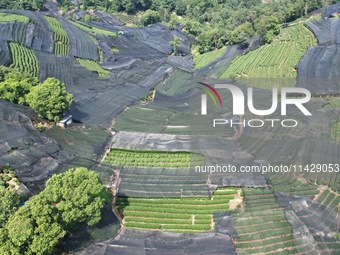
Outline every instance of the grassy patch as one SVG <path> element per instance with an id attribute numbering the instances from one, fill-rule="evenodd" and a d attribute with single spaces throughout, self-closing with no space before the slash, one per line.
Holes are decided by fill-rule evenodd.
<path id="1" fill-rule="evenodd" d="M 199 68 L 207 65 L 221 56 L 226 52 L 226 47 L 223 47 L 223 48 L 215 50 L 211 52 L 209 52 L 202 54 L 194 56 L 194 60 L 196 70 L 197 69 Z"/>
<path id="2" fill-rule="evenodd" d="M 110 75 L 110 71 L 103 69 L 97 62 L 93 60 L 89 60 L 85 59 L 77 58 L 78 62 L 84 67 L 90 71 L 97 72 L 100 77 L 106 77 Z"/>
<path id="3" fill-rule="evenodd" d="M 191 164 L 202 165 L 204 161 L 204 157 L 202 155 L 188 152 L 181 152 L 147 151 L 138 151 L 118 149 L 111 149 L 110 153 L 105 157 L 105 162 L 113 165 L 126 166 L 139 166 L 160 167 L 183 168 L 190 167 Z"/>
<path id="4" fill-rule="evenodd" d="M 282 30 L 281 34 L 275 38 L 273 42 L 248 53 L 240 56 L 235 59 L 222 74 L 219 78 L 242 78 L 251 79 L 264 78 L 268 79 L 273 78 L 291 78 L 291 80 L 286 82 L 289 84 L 282 84 L 284 86 L 295 86 L 297 74 L 297 66 L 301 58 L 306 52 L 308 48 L 316 44 L 316 41 L 313 34 L 301 23 Z M 266 83 L 262 81 L 257 82 L 251 81 L 253 86 L 264 88 L 268 88 L 277 87 L 281 85 L 272 81 Z"/>
<path id="5" fill-rule="evenodd" d="M 53 30 L 53 38 L 54 42 L 53 51 L 56 54 L 63 55 L 67 55 L 69 52 L 69 43 L 70 43 L 68 35 L 66 31 L 60 22 L 60 21 L 53 17 L 45 16 L 46 19 Z"/>
<path id="6" fill-rule="evenodd" d="M 80 23 L 69 20 L 69 22 L 83 30 L 87 32 L 93 33 L 96 34 L 101 34 L 111 36 L 116 36 L 116 34 L 115 32 L 102 29 L 97 28 L 92 26 L 80 24 Z"/>
<path id="7" fill-rule="evenodd" d="M 194 197 L 172 198 L 149 198 L 127 197 L 117 197 L 117 208 L 122 213 L 124 221 L 124 225 L 129 228 L 140 229 L 148 229 L 169 231 L 178 232 L 197 232 L 213 230 L 214 228 L 213 217 L 213 211 L 225 211 L 229 210 L 229 201 L 233 199 L 237 193 L 237 190 L 233 189 L 224 188 L 219 190 L 224 191 L 228 191 L 231 195 L 224 195 L 224 192 L 214 194 L 213 200 L 206 197 Z"/>
<path id="8" fill-rule="evenodd" d="M 15 14 L 1 13 L 0 14 L 0 22 L 10 22 L 14 21 L 27 23 L 28 21 L 29 23 L 29 18 L 25 16 Z"/>

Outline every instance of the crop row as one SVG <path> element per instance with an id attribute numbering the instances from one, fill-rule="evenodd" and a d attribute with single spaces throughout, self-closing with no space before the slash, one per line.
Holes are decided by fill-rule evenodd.
<path id="1" fill-rule="evenodd" d="M 316 187 L 316 186 L 308 183 L 304 183 L 291 174 L 281 174 L 273 173 L 275 174 L 270 174 L 266 175 L 271 179 L 271 184 L 277 192 L 284 192 L 293 195 L 300 195 L 307 196 L 313 199 L 319 192 Z"/>
<path id="2" fill-rule="evenodd" d="M 149 229 L 156 229 L 170 231 L 186 230 L 191 230 L 206 231 L 210 230 L 210 226 L 208 224 L 202 225 L 193 225 L 173 224 L 156 224 L 146 223 L 128 222 L 124 224 L 126 225 L 124 226 L 132 228 Z"/>
<path id="3" fill-rule="evenodd" d="M 245 254 L 257 254 L 269 252 L 276 252 L 277 250 L 290 248 L 294 248 L 296 245 L 294 241 L 293 240 L 289 240 L 289 241 L 278 243 L 270 243 L 272 244 L 264 247 L 260 247 L 252 248 L 246 250 L 247 253 Z M 292 252 L 295 253 L 296 251 Z"/>
<path id="4" fill-rule="evenodd" d="M 340 142 L 340 121 L 336 122 L 333 126 L 331 130 L 331 139 L 335 141 Z"/>
<path id="5" fill-rule="evenodd" d="M 233 76 L 252 78 L 295 78 L 297 75 L 296 66 L 309 47 L 313 46 L 316 43 L 313 35 L 310 31 L 301 24 L 300 25 L 296 25 L 283 30 L 280 36 L 276 37 L 271 44 L 263 46 L 258 49 L 236 58 L 222 75 L 222 78 L 227 78 Z M 273 84 L 273 82 L 269 82 L 268 84 L 254 84 L 260 87 L 280 86 L 277 84 Z"/>
<path id="6" fill-rule="evenodd" d="M 118 206 L 118 209 L 125 211 L 135 211 L 152 212 L 165 213 L 169 212 L 174 213 L 198 214 L 211 214 L 215 211 L 225 211 L 229 210 L 229 205 L 227 204 L 223 205 L 209 206 L 178 206 L 175 204 L 162 205 L 161 207 L 160 205 L 154 206 L 148 206 L 144 204 L 142 205 L 136 205 Z"/>
<path id="7" fill-rule="evenodd" d="M 224 199 L 220 199 L 220 196 L 215 194 L 213 199 L 209 199 L 209 197 L 191 197 L 173 198 L 169 197 L 163 198 L 151 198 L 129 197 L 117 197 L 116 205 L 118 210 L 122 213 L 124 221 L 125 227 L 148 229 L 156 229 L 169 231 L 184 232 L 187 230 L 194 230 L 198 231 L 209 230 L 212 228 L 211 224 L 214 211 L 225 211 L 229 210 L 229 201 L 235 197 L 233 195 L 220 195 Z M 221 194 L 225 191 L 232 191 L 223 188 Z M 237 195 L 238 190 L 234 190 L 234 195 Z"/>
<path id="8" fill-rule="evenodd" d="M 17 43 L 11 42 L 9 44 L 11 52 L 12 59 L 12 63 L 11 68 L 13 68 L 17 69 L 22 72 L 24 72 L 35 77 L 38 75 L 38 62 L 36 57 L 33 51 L 30 49 Z"/>
<path id="9" fill-rule="evenodd" d="M 133 222 L 140 223 L 144 223 L 163 224 L 178 224 L 189 225 L 193 225 L 193 221 L 195 225 L 206 225 L 211 223 L 211 219 L 199 220 L 191 218 L 189 219 L 176 219 L 152 218 L 143 218 L 137 217 L 127 218 L 126 216 L 125 220 L 127 220 L 131 223 Z"/>
<path id="10" fill-rule="evenodd" d="M 120 198 L 118 203 L 116 204 L 119 205 L 128 204 L 132 203 L 137 204 L 152 203 L 152 205 L 165 205 L 176 204 L 176 206 L 180 205 L 184 205 L 188 206 L 193 205 L 208 205 L 225 204 L 225 201 L 228 201 L 234 198 L 234 196 L 228 196 L 230 197 L 225 197 L 222 199 L 218 199 L 214 198 L 214 200 L 201 199 L 187 198 L 189 199 L 178 198 L 174 198 L 170 199 L 170 198 L 155 199 L 149 198 L 151 199 L 143 198 L 130 198 L 124 199 Z"/>
<path id="11" fill-rule="evenodd" d="M 273 244 L 282 242 L 289 241 L 292 239 L 291 235 L 287 235 L 285 236 L 274 238 L 264 240 L 260 240 L 256 242 L 243 242 L 245 243 L 239 242 L 237 244 L 237 248 L 242 248 L 242 249 L 259 247 L 260 246 L 264 246 Z"/>
<path id="12" fill-rule="evenodd" d="M 162 214 L 153 212 L 149 212 L 131 211 L 124 211 L 124 217 L 131 218 L 143 218 L 162 219 L 176 219 L 183 220 L 181 219 L 190 220 L 192 219 L 192 215 L 188 214 L 176 213 L 162 213 Z M 211 215 L 207 214 L 208 215 L 195 215 L 195 220 L 203 221 L 204 220 L 209 220 L 211 219 Z"/>
<path id="13" fill-rule="evenodd" d="M 322 194 L 318 197 L 317 202 L 325 206 L 329 207 L 333 209 L 337 212 L 339 212 L 339 210 L 340 196 L 334 193 L 329 191 L 330 190 L 324 190 Z"/>
<path id="14" fill-rule="evenodd" d="M 111 149 L 110 153 L 105 157 L 105 162 L 115 165 L 134 166 L 164 167 L 182 168 L 189 167 L 193 164 L 203 165 L 203 156 L 194 153 L 186 152 L 174 152 L 152 151 L 135 151 L 116 149 Z"/>
<path id="15" fill-rule="evenodd" d="M 67 55 L 69 52 L 69 46 L 70 42 L 69 37 L 66 31 L 62 25 L 59 20 L 53 17 L 45 16 L 46 19 L 53 30 L 53 37 L 54 43 L 53 52 L 56 54 L 63 55 Z"/>
<path id="16" fill-rule="evenodd" d="M 296 245 L 292 236 L 292 228 L 285 216 L 284 209 L 278 205 L 272 189 L 266 188 L 244 188 L 243 193 L 245 197 L 245 208 L 244 212 L 236 213 L 235 218 L 235 227 L 239 236 L 236 240 L 236 249 L 238 254 L 258 254 L 266 253 L 271 254 L 275 252 L 279 249 L 286 248 L 293 251 Z"/>

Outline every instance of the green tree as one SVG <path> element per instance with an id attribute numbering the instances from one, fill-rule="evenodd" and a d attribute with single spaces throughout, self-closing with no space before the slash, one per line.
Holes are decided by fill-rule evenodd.
<path id="1" fill-rule="evenodd" d="M 266 16 L 262 15 L 254 21 L 255 31 L 260 35 L 262 43 L 271 43 L 274 37 L 280 33 L 280 27 L 278 18 L 274 16 Z"/>
<path id="2" fill-rule="evenodd" d="M 45 82 L 34 87 L 31 91 L 27 96 L 26 99 L 30 107 L 38 113 L 40 117 L 55 121 L 56 122 L 60 120 L 60 116 L 66 111 L 69 110 L 70 106 L 73 102 L 73 96 L 67 92 L 65 84 L 54 78 L 47 78 Z"/>
<path id="3" fill-rule="evenodd" d="M 177 49 L 180 45 L 181 42 L 179 37 L 175 36 L 174 35 L 174 40 L 170 41 L 169 44 L 171 46 L 173 46 L 173 54 L 176 56 L 178 54 Z"/>
<path id="4" fill-rule="evenodd" d="M 8 220 L 9 216 L 11 215 L 18 209 L 20 200 L 19 201 L 19 197 L 16 192 L 11 191 L 3 187 L 1 188 L 0 186 L 0 198 L 1 196 L 0 203 L 0 229 L 3 227 Z"/>
<path id="5" fill-rule="evenodd" d="M 20 1 L 15 1 L 15 8 L 19 9 L 32 10 L 42 10 L 44 8 L 44 4 L 48 1 L 46 0 L 18 0 Z"/>
<path id="6" fill-rule="evenodd" d="M 100 210 L 103 206 L 106 198 L 107 197 L 105 188 L 101 183 L 98 174 L 92 171 L 89 171 L 85 168 L 75 168 L 77 169 L 72 169 L 62 174 L 52 176 L 46 183 L 46 187 L 43 194 L 49 202 L 56 205 L 56 207 L 61 215 L 62 223 L 65 228 L 75 228 L 79 222 L 87 222 L 88 225 L 93 225 L 99 222 L 100 218 Z"/>
<path id="7" fill-rule="evenodd" d="M 249 22 L 245 22 L 245 23 L 237 27 L 231 34 L 229 39 L 229 43 L 232 44 L 240 44 L 245 46 L 249 44 L 250 43 L 250 39 L 255 33 L 255 32 L 251 23 Z"/>
<path id="8" fill-rule="evenodd" d="M 26 105 L 26 96 L 30 91 L 32 87 L 39 84 L 39 80 L 36 78 L 32 78 L 29 76 L 24 74 L 5 67 L 0 67 L 0 98 L 15 103 L 19 104 Z"/>
<path id="9" fill-rule="evenodd" d="M 185 32 L 194 36 L 197 36 L 202 32 L 201 25 L 199 22 L 195 21 L 188 21 L 185 26 Z"/>
<path id="10" fill-rule="evenodd" d="M 158 11 L 148 10 L 143 14 L 143 15 L 141 19 L 142 24 L 145 26 L 150 25 L 148 24 L 153 24 L 161 21 L 161 19 L 160 15 Z"/>
<path id="11" fill-rule="evenodd" d="M 177 0 L 175 5 L 177 6 L 175 8 L 176 14 L 181 16 L 185 15 L 186 11 L 186 6 L 184 1 L 182 0 Z"/>
<path id="12" fill-rule="evenodd" d="M 103 186 L 100 182 L 98 174 L 85 168 L 76 168 L 57 175 L 53 175 L 51 179 L 47 181 L 46 187 L 42 192 L 28 200 L 25 205 L 16 210 L 16 208 L 5 209 L 6 213 L 6 222 L 0 230 L 0 254 L 17 255 L 46 255 L 51 254 L 56 244 L 66 235 L 67 231 L 76 228 L 80 223 L 85 222 L 91 226 L 99 222 L 101 215 L 101 210 L 108 198 L 108 194 Z M 5 208 L 9 208 L 6 204 Z M 1 204 L 4 203 L 1 199 Z"/>

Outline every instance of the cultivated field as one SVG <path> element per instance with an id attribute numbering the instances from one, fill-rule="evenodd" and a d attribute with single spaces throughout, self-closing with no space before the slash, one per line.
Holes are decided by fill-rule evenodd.
<path id="1" fill-rule="evenodd" d="M 278 254 L 278 249 L 279 250 L 284 249 L 280 254 L 292 254 L 297 253 L 292 235 L 292 228 L 285 216 L 284 210 L 277 204 L 275 196 L 272 190 L 267 188 L 244 188 L 243 190 L 245 205 L 245 212 L 235 214 L 235 224 L 236 230 L 239 236 L 236 240 L 236 247 L 238 255 L 253 254 Z"/>
<path id="2" fill-rule="evenodd" d="M 198 154 L 187 152 L 177 152 L 155 151 L 138 151 L 118 149 L 111 149 L 110 153 L 105 157 L 105 162 L 113 165 L 122 166 L 135 166 L 158 167 L 181 168 L 188 168 L 191 164 L 196 165 L 203 165 L 204 161 L 204 157 Z"/>
<path id="3" fill-rule="evenodd" d="M 36 77 L 38 73 L 38 69 L 39 67 L 37 59 L 33 51 L 30 49 L 17 43 L 11 42 L 9 44 L 11 52 L 12 58 L 12 62 L 11 68 L 15 68 L 21 71 Z"/>
<path id="4" fill-rule="evenodd" d="M 226 52 L 226 47 L 221 47 L 223 48 L 219 49 L 213 51 L 198 55 L 194 57 L 195 68 L 198 69 L 201 67 L 205 66 L 212 62 L 221 56 Z"/>
<path id="5" fill-rule="evenodd" d="M 125 226 L 129 228 L 142 229 L 159 230 L 179 232 L 196 232 L 214 230 L 213 211 L 225 211 L 230 210 L 229 201 L 233 199 L 237 196 L 238 188 L 223 188 L 216 191 L 212 199 L 205 197 L 192 197 L 170 198 L 151 198 L 129 197 L 117 197 L 117 208 L 122 213 Z"/>
<path id="6" fill-rule="evenodd" d="M 67 55 L 69 52 L 69 47 L 70 41 L 68 35 L 66 31 L 60 22 L 60 21 L 55 18 L 46 16 L 45 17 L 53 30 L 53 41 L 54 39 L 53 53 L 61 55 Z"/>
<path id="7" fill-rule="evenodd" d="M 311 32 L 301 24 L 298 24 L 282 30 L 280 35 L 276 37 L 272 43 L 261 47 L 244 55 L 241 55 L 234 60 L 222 74 L 219 78 L 243 78 L 247 79 L 268 78 L 291 78 L 292 80 L 284 81 L 288 84 L 282 84 L 282 86 L 294 86 L 296 81 L 297 73 L 296 68 L 302 56 L 306 53 L 308 48 L 316 44 L 316 40 Z M 281 84 L 270 81 L 268 82 L 252 80 L 250 85 L 263 88 L 270 88 L 274 86 L 278 86 Z"/>

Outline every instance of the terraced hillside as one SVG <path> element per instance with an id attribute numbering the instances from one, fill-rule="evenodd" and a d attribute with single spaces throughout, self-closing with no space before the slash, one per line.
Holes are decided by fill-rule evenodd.
<path id="1" fill-rule="evenodd" d="M 113 118 L 134 102 L 148 95 L 149 91 L 165 80 L 166 76 L 176 68 L 167 63 L 167 54 L 171 54 L 172 50 L 168 43 L 173 39 L 173 34 L 182 38 L 181 50 L 188 53 L 191 43 L 188 36 L 160 25 L 146 28 L 129 28 L 117 26 L 116 21 L 112 24 L 106 23 L 117 20 L 97 12 L 98 16 L 103 18 L 103 23 L 84 23 L 68 20 L 53 13 L 46 15 L 40 13 L 21 10 L 9 10 L 1 12 L 0 33 L 1 33 L 0 46 L 1 63 L 15 66 L 22 71 L 29 71 L 24 63 L 18 63 L 26 59 L 33 69 L 32 73 L 42 81 L 49 77 L 55 77 L 65 83 L 68 91 L 74 94 L 75 103 L 72 107 L 72 113 L 75 119 L 90 124 L 100 124 L 106 127 L 110 126 Z M 22 60 L 15 59 L 11 60 L 10 55 L 14 56 L 8 47 L 9 43 L 17 43 L 31 51 L 31 58 L 23 56 Z M 39 69 L 33 59 L 33 54 L 35 54 Z M 126 33 L 117 36 L 118 31 L 123 31 Z M 12 51 L 20 51 L 13 47 Z"/>
<path id="2" fill-rule="evenodd" d="M 193 69 L 190 53 L 192 39 L 178 30 L 157 23 L 142 29 L 120 26 L 111 15 L 96 12 L 100 21 L 86 23 L 70 21 L 51 11 L 48 17 L 37 12 L 23 11 L 9 11 L 4 14 L 0 12 L 0 63 L 31 73 L 42 79 L 52 76 L 66 83 L 68 91 L 74 94 L 75 103 L 70 110 L 76 123 L 66 129 L 45 127 L 45 131 L 37 131 L 36 115 L 30 109 L 0 101 L 0 163 L 14 165 L 20 180 L 34 192 L 38 192 L 50 175 L 72 167 L 84 166 L 97 172 L 105 185 L 115 193 L 114 203 L 105 209 L 103 222 L 92 228 L 84 226 L 61 242 L 82 255 L 102 253 L 111 254 L 208 254 L 229 255 L 240 254 L 296 254 L 340 254 L 340 245 L 336 235 L 339 230 L 340 174 L 334 171 L 326 174 L 321 171 L 302 171 L 288 173 L 246 174 L 198 172 L 189 166 L 217 165 L 249 166 L 301 164 L 304 168 L 312 163 L 321 164 L 339 164 L 340 152 L 338 137 L 339 103 L 332 99 L 314 98 L 305 106 L 314 114 L 305 118 L 298 109 L 289 110 L 289 118 L 297 118 L 299 126 L 288 130 L 280 125 L 253 129 L 248 126 L 222 127 L 217 131 L 213 129 L 209 118 L 200 118 L 200 91 L 197 82 L 209 76 L 246 79 L 259 78 L 287 79 L 285 86 L 294 86 L 298 62 L 309 46 L 315 45 L 316 41 L 311 32 L 301 23 L 285 28 L 273 43 L 252 51 L 257 45 L 245 49 L 236 45 L 196 57 L 197 69 Z M 223 103 L 222 107 L 209 101 L 209 110 L 215 109 L 216 116 L 231 120 L 233 101 L 229 92 L 219 90 Z M 169 44 L 175 35 L 181 37 L 180 56 L 169 56 L 174 52 Z M 260 96 L 258 108 L 263 107 L 270 97 L 268 90 L 255 89 Z M 148 95 L 154 88 L 156 92 L 152 102 L 141 104 L 140 99 Z M 270 82 L 252 84 L 267 89 L 280 84 Z M 121 221 L 121 232 L 116 236 L 118 225 L 111 208 Z M 95 242 L 89 249 L 78 250 Z M 248 87 L 239 83 L 244 92 Z M 244 118 L 254 117 L 247 112 Z M 281 118 L 276 112 L 272 118 Z"/>
<path id="3" fill-rule="evenodd" d="M 272 43 L 261 47 L 244 55 L 237 57 L 220 76 L 220 78 L 243 78 L 251 80 L 250 85 L 263 88 L 270 88 L 274 86 L 279 86 L 279 84 L 273 84 L 273 80 L 269 81 L 267 85 L 263 80 L 256 82 L 256 79 L 272 79 L 283 78 L 288 79 L 287 81 L 281 80 L 280 82 L 285 83 L 280 86 L 294 86 L 297 75 L 297 66 L 302 56 L 307 52 L 308 48 L 316 44 L 316 41 L 312 33 L 302 24 L 297 24 L 282 30 L 280 35 L 275 38 Z"/>
<path id="4" fill-rule="evenodd" d="M 69 52 L 69 38 L 64 28 L 58 19 L 51 17 L 47 16 L 45 17 L 53 30 L 53 41 L 54 39 L 53 53 L 63 55 L 67 55 Z"/>
<path id="5" fill-rule="evenodd" d="M 239 255 L 248 254 L 276 254 L 280 251 L 280 254 L 298 254 L 297 246 L 298 246 L 292 235 L 292 228 L 286 218 L 283 208 L 277 204 L 277 202 L 272 189 L 258 188 L 256 189 L 243 189 L 245 204 L 245 208 L 244 212 L 235 214 L 235 225 L 238 235 L 236 239 L 236 250 Z"/>
<path id="6" fill-rule="evenodd" d="M 223 55 L 226 51 L 226 47 L 221 47 L 223 48 L 214 51 L 202 54 L 195 56 L 193 60 L 194 60 L 195 64 L 195 68 L 198 69 L 201 67 L 205 66 Z"/>

